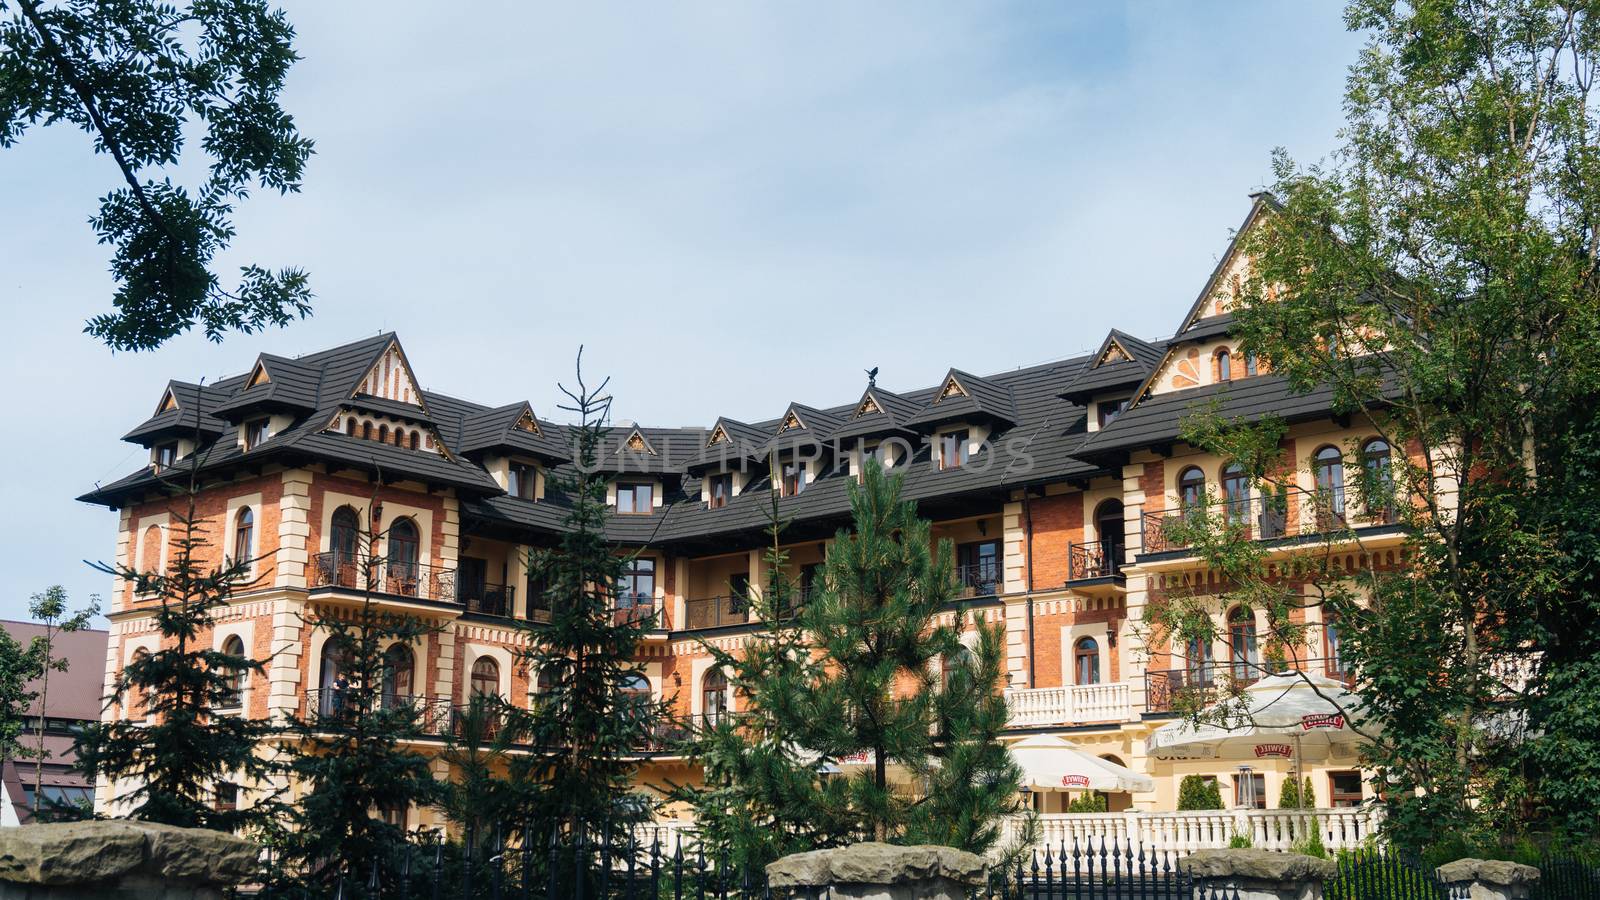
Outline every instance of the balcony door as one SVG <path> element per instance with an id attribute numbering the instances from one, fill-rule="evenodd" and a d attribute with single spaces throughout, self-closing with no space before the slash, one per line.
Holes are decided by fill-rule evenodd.
<path id="1" fill-rule="evenodd" d="M 1095 528 L 1101 547 L 1102 554 L 1098 565 L 1099 571 L 1091 573 L 1100 576 L 1119 574 L 1125 560 L 1125 540 L 1124 507 L 1122 501 L 1113 499 L 1102 502 L 1097 508 L 1095 514 Z"/>
<path id="2" fill-rule="evenodd" d="M 998 541 L 989 540 L 959 545 L 958 550 L 958 576 L 967 596 L 984 596 L 996 594 L 1000 574 L 1000 545 Z"/>

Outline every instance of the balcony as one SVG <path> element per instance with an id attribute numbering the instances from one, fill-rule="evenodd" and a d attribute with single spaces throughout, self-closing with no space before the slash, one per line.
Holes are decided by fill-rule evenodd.
<path id="1" fill-rule="evenodd" d="M 1039 688 L 1007 690 L 1005 694 L 1009 713 L 1008 724 L 1012 727 L 1031 727 L 1129 721 L 1134 717 L 1132 684 L 1126 682 L 1105 683 Z"/>
<path id="2" fill-rule="evenodd" d="M 501 617 L 512 617 L 515 607 L 514 598 L 515 590 L 513 586 L 484 583 L 472 585 L 460 584 L 458 591 L 459 602 L 463 603 L 467 612 L 481 615 Z"/>
<path id="3" fill-rule="evenodd" d="M 1002 586 L 1002 577 L 1000 569 L 997 565 L 985 563 L 976 565 L 956 566 L 955 573 L 959 586 L 957 599 L 987 598 L 997 596 Z"/>
<path id="4" fill-rule="evenodd" d="M 339 588 L 407 598 L 454 603 L 458 602 L 456 570 L 410 562 L 404 562 L 337 551 L 316 554 L 313 558 L 309 582 L 311 588 Z"/>
<path id="5" fill-rule="evenodd" d="M 1122 571 L 1125 560 L 1124 545 L 1118 541 L 1114 543 L 1098 541 L 1083 543 L 1068 543 L 1068 575 L 1066 584 L 1083 593 L 1098 593 L 1113 594 L 1120 593 L 1125 589 L 1126 579 Z"/>
<path id="6" fill-rule="evenodd" d="M 643 593 L 632 593 L 624 592 L 618 596 L 613 612 L 613 619 L 618 624 L 642 623 L 654 616 L 657 612 L 653 595 Z M 657 628 L 665 628 L 665 622 L 657 622 Z"/>
<path id="7" fill-rule="evenodd" d="M 308 719 L 314 715 L 320 715 L 324 725 L 336 728 L 342 720 L 353 719 L 365 703 L 373 703 L 377 710 L 409 710 L 412 714 L 415 733 L 422 736 L 443 736 L 450 733 L 456 721 L 451 699 L 416 695 L 376 694 L 361 691 L 354 687 L 337 688 L 315 689 L 306 691 L 305 714 Z"/>
<path id="8" fill-rule="evenodd" d="M 1204 702 L 1210 699 L 1213 688 L 1234 685 L 1248 685 L 1274 671 L 1285 672 L 1300 671 L 1318 674 L 1343 682 L 1353 688 L 1353 679 L 1338 659 L 1314 658 L 1288 661 L 1278 665 L 1258 659 L 1236 662 L 1209 661 L 1182 668 L 1163 670 L 1150 670 L 1145 673 L 1145 712 L 1150 713 L 1169 713 L 1195 702 Z"/>
<path id="9" fill-rule="evenodd" d="M 709 628 L 747 623 L 749 619 L 749 602 L 746 597 L 738 595 L 729 595 L 689 600 L 685 602 L 686 620 L 685 627 L 690 630 Z"/>
<path id="10" fill-rule="evenodd" d="M 1194 533 L 1203 529 L 1227 530 L 1245 540 L 1270 541 L 1333 534 L 1354 529 L 1377 528 L 1397 525 L 1398 517 L 1392 506 L 1366 510 L 1347 500 L 1343 493 L 1318 492 L 1294 497 L 1252 497 L 1171 509 L 1145 511 L 1141 516 L 1142 556 L 1188 550 L 1193 544 Z"/>

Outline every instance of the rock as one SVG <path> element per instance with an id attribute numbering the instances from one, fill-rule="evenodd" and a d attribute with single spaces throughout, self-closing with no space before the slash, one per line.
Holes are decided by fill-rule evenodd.
<path id="1" fill-rule="evenodd" d="M 245 881 L 255 870 L 260 850 L 252 843 L 224 833 L 134 821 L 116 820 L 30 825 L 0 830 L 0 881 L 24 884 L 53 885 L 106 883 L 131 879 L 154 879 L 167 884 L 224 885 Z"/>
<path id="2" fill-rule="evenodd" d="M 1531 884 L 1539 879 L 1540 871 L 1535 867 L 1508 861 L 1465 858 L 1445 864 L 1437 870 L 1438 878 L 1447 884 L 1476 881 L 1491 885 L 1504 886 Z"/>
<path id="3" fill-rule="evenodd" d="M 931 845 L 905 846 L 868 842 L 841 848 L 794 854 L 767 865 L 770 886 L 785 888 L 848 884 L 892 885 L 917 883 L 939 878 L 949 879 L 973 888 L 984 883 L 985 864 L 979 856 L 954 848 Z"/>
<path id="4" fill-rule="evenodd" d="M 1299 854 L 1253 849 L 1214 849 L 1197 851 L 1178 861 L 1179 869 L 1193 876 L 1203 878 L 1240 878 L 1264 881 L 1295 881 L 1324 880 L 1337 875 L 1337 864 L 1333 861 Z"/>

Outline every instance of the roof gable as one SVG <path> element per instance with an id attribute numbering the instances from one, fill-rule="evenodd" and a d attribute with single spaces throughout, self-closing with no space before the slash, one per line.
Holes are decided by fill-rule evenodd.
<path id="1" fill-rule="evenodd" d="M 1217 296 L 1221 288 L 1247 264 L 1241 253 L 1240 246 L 1245 235 L 1260 222 L 1265 214 L 1277 209 L 1279 205 L 1271 193 L 1262 192 L 1251 195 L 1252 204 L 1244 219 L 1234 232 L 1223 255 L 1208 278 L 1174 334 L 1176 339 L 1200 320 L 1227 312 L 1226 303 Z"/>
<path id="2" fill-rule="evenodd" d="M 365 373 L 350 392 L 351 397 L 363 393 L 380 398 L 419 406 L 426 410 L 426 402 L 411 367 L 397 338 L 391 338 L 390 342 L 367 368 Z"/>
<path id="3" fill-rule="evenodd" d="M 902 424 L 924 426 L 969 418 L 993 420 L 1007 424 L 1016 424 L 1018 418 L 1015 401 L 1009 388 L 999 383 L 952 368 L 922 410 L 906 419 Z"/>
<path id="4" fill-rule="evenodd" d="M 623 452 L 644 453 L 655 457 L 658 452 L 639 427 L 635 426 L 628 435 L 621 443 L 618 450 L 619 454 Z"/>

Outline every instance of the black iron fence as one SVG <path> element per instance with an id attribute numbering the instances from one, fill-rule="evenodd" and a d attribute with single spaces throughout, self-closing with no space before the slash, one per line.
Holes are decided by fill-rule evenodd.
<path id="1" fill-rule="evenodd" d="M 1120 577 L 1124 561 L 1124 545 L 1120 542 L 1093 542 L 1068 544 L 1068 582 L 1083 581 L 1102 578 Z"/>
<path id="2" fill-rule="evenodd" d="M 1142 552 L 1148 554 L 1187 549 L 1191 544 L 1190 535 L 1198 528 L 1226 529 L 1246 540 L 1274 540 L 1291 536 L 1325 534 L 1351 529 L 1392 525 L 1398 522 L 1397 511 L 1393 505 L 1367 507 L 1347 499 L 1345 493 L 1341 491 L 1317 491 L 1292 495 L 1258 495 L 1234 499 L 1202 501 L 1176 508 L 1145 511 L 1141 517 Z"/>
<path id="3" fill-rule="evenodd" d="M 1187 706 L 1186 699 L 1209 700 L 1213 688 L 1251 684 L 1269 674 L 1296 671 L 1318 674 L 1353 685 L 1353 679 L 1342 661 L 1336 658 L 1315 658 L 1285 661 L 1282 665 L 1275 665 L 1257 655 L 1248 659 L 1232 660 L 1208 660 L 1172 669 L 1149 669 L 1145 673 L 1145 712 L 1169 712 Z"/>
<path id="4" fill-rule="evenodd" d="M 1002 574 L 998 565 L 993 563 L 982 563 L 956 567 L 955 572 L 960 589 L 958 595 L 961 599 L 994 596 L 1000 593 Z"/>
<path id="5" fill-rule="evenodd" d="M 399 558 L 372 557 L 339 551 L 316 554 L 311 569 L 311 588 L 342 588 L 410 598 L 450 602 L 458 602 L 456 571 Z"/>
<path id="6" fill-rule="evenodd" d="M 722 596 L 687 600 L 685 604 L 686 628 L 691 630 L 748 623 L 750 604 L 748 598 L 738 593 Z"/>

